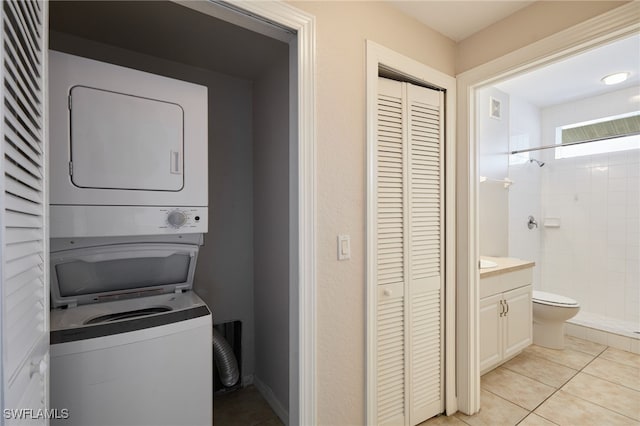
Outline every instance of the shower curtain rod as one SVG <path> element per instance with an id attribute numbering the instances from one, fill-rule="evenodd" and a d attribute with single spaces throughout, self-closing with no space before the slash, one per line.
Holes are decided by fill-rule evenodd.
<path id="1" fill-rule="evenodd" d="M 601 137 L 603 138 L 588 139 L 590 140 L 572 142 L 568 143 L 547 145 L 538 147 L 516 150 L 510 152 L 510 154 L 515 154 L 528 152 L 540 150 L 570 146 L 588 143 L 601 141 L 613 138 L 609 137 Z M 639 135 L 640 132 L 633 132 L 631 133 L 621 135 L 617 137 L 623 137 Z"/>

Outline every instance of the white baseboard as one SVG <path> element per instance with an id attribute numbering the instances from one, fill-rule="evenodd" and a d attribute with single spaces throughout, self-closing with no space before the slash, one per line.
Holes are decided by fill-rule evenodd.
<path id="1" fill-rule="evenodd" d="M 254 375 L 253 378 L 253 383 L 256 388 L 265 400 L 271 407 L 276 414 L 284 424 L 285 426 L 289 426 L 289 416 L 288 412 L 282 405 L 273 392 L 270 387 L 263 383 L 258 377 Z"/>

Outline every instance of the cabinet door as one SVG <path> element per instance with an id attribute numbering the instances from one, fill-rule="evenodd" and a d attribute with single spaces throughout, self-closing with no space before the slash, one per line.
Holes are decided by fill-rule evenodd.
<path id="1" fill-rule="evenodd" d="M 501 313 L 503 309 L 501 304 L 502 294 L 492 296 L 480 299 L 480 369 L 482 374 L 499 363 L 502 359 L 502 320 Z"/>
<path id="2" fill-rule="evenodd" d="M 526 286 L 505 293 L 503 294 L 507 307 L 507 311 L 503 318 L 504 357 L 507 358 L 517 353 L 531 344 L 532 338 L 532 317 L 531 286 Z"/>

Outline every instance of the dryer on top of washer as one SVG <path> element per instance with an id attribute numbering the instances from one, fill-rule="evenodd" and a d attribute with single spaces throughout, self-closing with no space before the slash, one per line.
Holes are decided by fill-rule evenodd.
<path id="1" fill-rule="evenodd" d="M 50 190 L 51 238 L 191 233 L 207 233 L 208 181 L 208 100 L 207 87 L 179 80 L 55 51 L 49 51 Z"/>

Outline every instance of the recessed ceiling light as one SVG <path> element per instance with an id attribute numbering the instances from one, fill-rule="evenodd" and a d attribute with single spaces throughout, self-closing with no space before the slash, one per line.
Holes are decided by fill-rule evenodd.
<path id="1" fill-rule="evenodd" d="M 629 77 L 630 73 L 628 72 L 619 72 L 621 73 L 617 73 L 606 76 L 601 79 L 602 82 L 607 85 L 613 85 L 624 82 Z"/>

